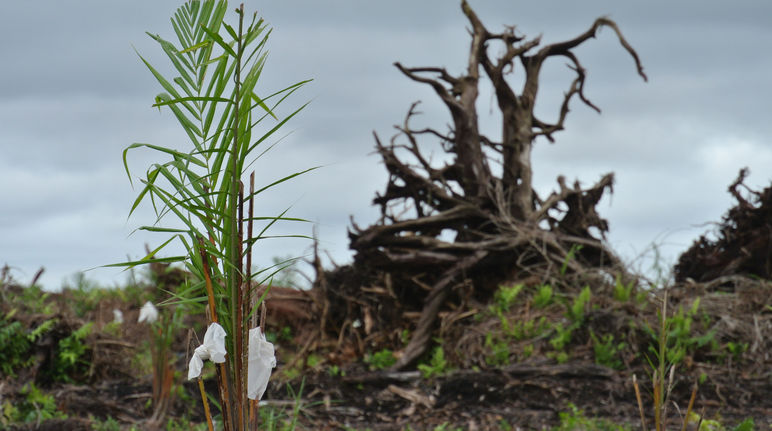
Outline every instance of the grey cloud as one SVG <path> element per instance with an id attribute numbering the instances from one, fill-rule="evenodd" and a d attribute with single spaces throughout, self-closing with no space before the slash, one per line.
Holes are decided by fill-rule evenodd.
<path id="1" fill-rule="evenodd" d="M 724 191 L 741 166 L 752 166 L 751 184 L 767 185 L 772 158 L 767 107 L 772 91 L 767 78 L 772 62 L 767 54 L 772 35 L 768 22 L 772 6 L 761 2 L 656 1 L 641 3 L 609 1 L 566 2 L 470 1 L 490 30 L 498 31 L 510 23 L 529 38 L 542 34 L 544 44 L 570 38 L 587 29 L 596 17 L 610 14 L 639 53 L 651 81 L 645 85 L 635 73 L 634 65 L 608 28 L 578 51 L 588 74 L 586 95 L 604 111 L 601 115 L 575 102 L 564 132 L 556 134 L 557 144 L 537 143 L 534 162 L 540 193 L 549 193 L 559 173 L 588 184 L 611 169 L 617 173 L 616 194 L 602 203 L 601 211 L 612 223 L 611 242 L 629 256 L 658 238 L 674 244 L 667 253 L 672 257 L 702 230 L 692 227 L 719 217 L 732 202 Z M 144 242 L 157 243 L 161 237 L 131 230 L 155 219 L 145 206 L 127 222 L 126 215 L 137 190 L 128 186 L 120 153 L 131 142 L 149 142 L 186 148 L 187 142 L 172 116 L 149 108 L 159 88 L 131 47 L 167 72 L 166 60 L 144 31 L 173 37 L 168 18 L 175 8 L 174 2 L 45 1 L 36 3 L 4 2 L 0 6 L 0 37 L 9 42 L 0 46 L 0 57 L 9 60 L 0 72 L 0 232 L 0 261 L 19 266 L 30 276 L 41 263 L 49 269 L 45 285 L 53 287 L 70 272 L 141 255 Z M 323 248 L 329 248 L 338 263 L 348 258 L 346 231 L 350 214 L 363 226 L 379 216 L 369 202 L 384 185 L 385 173 L 373 151 L 373 129 L 386 141 L 412 101 L 423 100 L 417 124 L 444 128 L 448 114 L 429 89 L 404 77 L 391 65 L 396 60 L 410 66 L 446 66 L 453 74 L 463 70 L 468 43 L 465 20 L 456 2 L 443 0 L 375 2 L 291 0 L 267 2 L 249 1 L 245 8 L 260 11 L 275 29 L 269 44 L 270 56 L 259 88 L 269 91 L 305 78 L 315 79 L 286 105 L 288 109 L 311 99 L 311 105 L 284 129 L 289 133 L 266 158 L 255 163 L 261 182 L 319 163 L 324 167 L 265 195 L 260 208 L 270 215 L 291 205 L 293 214 L 319 223 Z M 540 110 L 546 120 L 553 119 L 571 76 L 563 61 L 553 61 L 544 72 Z M 308 243 L 272 240 L 259 250 L 259 262 L 267 264 L 272 256 L 301 253 Z M 485 117 L 496 103 L 484 92 L 478 106 L 487 131 L 494 137 L 499 133 L 496 117 Z M 138 175 L 157 157 L 150 151 L 135 151 L 128 155 L 133 174 Z M 88 273 L 102 281 L 122 277 L 118 271 L 101 269 Z"/>

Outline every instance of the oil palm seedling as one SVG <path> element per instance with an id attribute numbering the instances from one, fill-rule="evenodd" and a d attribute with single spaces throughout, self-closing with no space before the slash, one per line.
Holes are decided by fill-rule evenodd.
<path id="1" fill-rule="evenodd" d="M 140 179 L 142 186 L 130 209 L 130 216 L 142 202 L 150 202 L 157 220 L 139 230 L 164 233 L 169 238 L 142 259 L 114 265 L 128 267 L 156 262 L 181 262 L 193 276 L 191 282 L 174 294 L 176 301 L 206 304 L 208 327 L 203 344 L 196 349 L 191 361 L 190 378 L 198 378 L 210 430 L 212 426 L 207 397 L 197 371 L 207 358 L 215 363 L 224 430 L 254 429 L 257 425 L 257 400 L 264 389 L 264 382 L 255 382 L 255 375 L 267 379 L 264 367 L 272 365 L 272 350 L 257 326 L 260 298 L 256 293 L 256 286 L 270 278 L 266 270 L 252 272 L 252 249 L 258 241 L 269 237 L 267 230 L 278 222 L 304 220 L 287 216 L 285 211 L 273 216 L 259 217 L 254 215 L 254 201 L 262 193 L 311 169 L 292 173 L 255 189 L 254 172 L 250 175 L 248 190 L 244 185 L 246 171 L 265 151 L 269 139 L 306 105 L 281 116 L 276 107 L 307 82 L 302 81 L 272 93 L 265 92 L 257 85 L 267 58 L 266 44 L 271 30 L 257 14 L 247 17 L 242 4 L 236 11 L 235 24 L 226 23 L 227 2 L 223 0 L 186 1 L 170 19 L 177 40 L 173 41 L 148 33 L 160 46 L 172 65 L 175 76 L 169 80 L 140 54 L 142 61 L 164 90 L 155 97 L 154 107 L 170 111 L 182 127 L 191 145 L 188 150 L 146 143 L 134 143 L 123 151 L 124 168 L 133 185 L 127 158 L 129 151 L 143 148 L 157 153 L 167 161 L 152 164 Z M 175 240 L 184 247 L 184 254 L 159 258 L 159 253 Z"/>

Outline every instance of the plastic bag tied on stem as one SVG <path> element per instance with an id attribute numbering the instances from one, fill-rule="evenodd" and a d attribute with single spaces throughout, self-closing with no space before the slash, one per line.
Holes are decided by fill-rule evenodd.
<path id="1" fill-rule="evenodd" d="M 225 344 L 226 331 L 217 323 L 213 323 L 209 325 L 204 336 L 203 344 L 196 348 L 191 359 L 189 364 L 188 379 L 193 379 L 200 376 L 205 360 L 209 360 L 215 363 L 221 363 L 225 362 L 226 351 Z"/>
<path id="2" fill-rule="evenodd" d="M 275 351 L 272 343 L 268 342 L 260 327 L 249 329 L 248 341 L 247 395 L 249 399 L 256 400 L 260 400 L 265 392 L 272 370 L 276 365 Z"/>

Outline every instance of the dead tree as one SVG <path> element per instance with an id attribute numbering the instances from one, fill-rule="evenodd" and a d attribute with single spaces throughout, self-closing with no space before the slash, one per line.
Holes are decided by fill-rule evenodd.
<path id="1" fill-rule="evenodd" d="M 595 207 L 607 189 L 611 192 L 614 174 L 607 174 L 591 187 L 584 190 L 577 181 L 570 187 L 562 176 L 557 179 L 559 189 L 543 199 L 533 189 L 531 151 L 535 141 L 540 135 L 553 142 L 555 133 L 563 129 L 571 100 L 576 97 L 591 109 L 601 112 L 584 94 L 586 71 L 572 50 L 595 36 L 600 27 L 610 28 L 633 59 L 639 75 L 646 80 L 638 55 L 623 37 L 616 23 L 606 18 L 598 18 L 587 31 L 573 39 L 540 47 L 540 38 L 528 39 L 517 34 L 513 26 L 500 33 L 489 32 L 466 2 L 462 0 L 461 7 L 470 24 L 471 44 L 465 73 L 455 77 L 443 68 L 395 66 L 410 79 L 430 86 L 448 109 L 452 123 L 446 133 L 433 128 L 413 129 L 410 123 L 416 113 L 416 104 L 412 105 L 396 136 L 387 145 L 375 134 L 376 147 L 389 173 L 387 188 L 373 200 L 381 208 L 381 219 L 375 224 L 363 230 L 355 224 L 350 234 L 351 246 L 355 251 L 355 265 L 403 275 L 402 295 L 422 298 L 423 306 L 416 330 L 395 368 L 401 368 L 411 363 L 426 350 L 437 315 L 453 288 L 467 278 L 498 271 L 499 281 L 512 275 L 509 269 L 522 271 L 566 265 L 573 271 L 618 265 L 618 260 L 602 241 L 609 224 L 596 213 Z M 535 116 L 534 110 L 542 67 L 547 60 L 556 57 L 564 58 L 576 76 L 565 94 L 555 121 L 550 122 Z M 502 118 L 501 141 L 491 139 L 480 132 L 476 106 L 480 83 L 485 77 L 491 82 Z M 419 138 L 430 138 L 440 145 L 446 157 L 438 161 L 430 158 Z M 524 75 L 523 87 L 515 89 L 507 77 L 518 73 Z M 498 55 L 490 56 L 491 42 L 504 46 Z"/>

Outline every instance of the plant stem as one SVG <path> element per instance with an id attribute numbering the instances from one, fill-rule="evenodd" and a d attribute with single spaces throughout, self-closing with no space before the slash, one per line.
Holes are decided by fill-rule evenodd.
<path id="1" fill-rule="evenodd" d="M 639 411 L 641 419 L 642 431 L 647 431 L 647 429 L 643 405 L 639 388 L 637 381 L 636 375 L 633 373 L 633 384 L 637 401 L 638 403 Z"/>
<path id="2" fill-rule="evenodd" d="M 244 424 L 244 419 L 242 406 L 243 392 L 241 362 L 242 349 L 241 342 L 240 289 L 241 257 L 240 242 L 238 238 L 239 231 L 238 206 L 238 188 L 240 183 L 239 154 L 239 137 L 240 121 L 242 50 L 244 7 L 242 3 L 237 11 L 239 17 L 234 84 L 234 106 L 233 139 L 231 155 L 232 162 L 229 189 L 229 228 L 230 239 L 229 243 L 228 276 L 227 285 L 230 295 L 230 306 L 232 330 L 235 334 L 232 353 L 233 377 L 235 385 L 235 393 L 233 399 L 237 412 L 237 418 L 233 425 L 233 430 L 237 431 L 237 423 Z"/>
<path id="3" fill-rule="evenodd" d="M 209 273 L 210 271 L 207 259 L 207 255 L 205 248 L 204 240 L 199 237 L 199 247 L 205 281 L 205 285 L 207 294 L 210 317 L 211 322 L 218 322 L 217 314 L 214 299 L 214 295 L 212 281 Z"/>
<path id="4" fill-rule="evenodd" d="M 665 417 L 663 419 L 664 405 L 663 398 L 665 391 L 665 378 L 666 358 L 667 336 L 668 327 L 667 322 L 667 303 L 668 301 L 667 288 L 664 292 L 661 312 L 659 346 L 659 366 L 658 370 L 655 374 L 655 378 L 654 382 L 655 386 L 655 423 L 657 431 L 665 431 L 664 426 Z"/>
<path id="5" fill-rule="evenodd" d="M 205 415 L 207 421 L 208 429 L 210 431 L 214 431 L 214 429 L 210 411 L 208 402 L 202 378 L 198 378 L 198 384 L 200 391 L 204 407 Z"/>
<path id="6" fill-rule="evenodd" d="M 698 387 L 697 382 L 695 382 L 693 386 L 691 396 L 688 405 L 685 417 L 683 423 L 682 431 L 686 431 L 687 426 L 693 407 Z"/>

